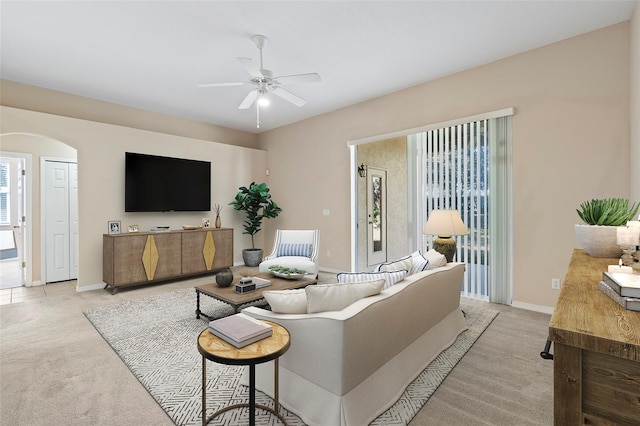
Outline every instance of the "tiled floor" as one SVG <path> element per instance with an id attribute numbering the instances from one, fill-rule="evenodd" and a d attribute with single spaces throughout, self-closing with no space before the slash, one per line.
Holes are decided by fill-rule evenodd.
<path id="1" fill-rule="evenodd" d="M 6 289 L 0 289 L 0 305 L 4 305 L 47 298 L 67 294 L 76 294 L 76 289 L 77 281 L 75 280 L 53 283 L 51 283 L 44 285 L 29 287 L 21 287 Z"/>

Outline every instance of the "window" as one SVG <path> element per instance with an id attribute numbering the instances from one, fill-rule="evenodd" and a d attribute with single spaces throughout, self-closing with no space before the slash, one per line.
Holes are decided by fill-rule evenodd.
<path id="1" fill-rule="evenodd" d="M 511 304 L 511 205 L 511 113 L 507 116 L 497 116 L 435 128 L 409 136 L 409 156 L 415 158 L 416 218 L 415 231 L 418 236 L 430 212 L 436 209 L 454 209 L 459 211 L 462 219 L 469 230 L 469 235 L 453 237 L 457 244 L 456 261 L 465 262 L 467 266 L 462 291 L 463 295 L 507 304 Z M 422 250 L 432 246 L 432 236 L 423 236 Z"/>
<path id="2" fill-rule="evenodd" d="M 10 208 L 10 163 L 2 162 L 0 164 L 0 224 L 5 225 L 10 225 L 11 221 Z"/>

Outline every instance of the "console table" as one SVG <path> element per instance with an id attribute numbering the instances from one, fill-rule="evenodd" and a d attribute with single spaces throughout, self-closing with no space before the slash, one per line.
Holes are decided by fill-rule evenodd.
<path id="1" fill-rule="evenodd" d="M 194 230 L 184 230 L 103 235 L 103 281 L 112 288 L 114 293 L 121 287 L 212 273 L 233 266 L 233 228 L 201 228 Z"/>
<path id="2" fill-rule="evenodd" d="M 554 424 L 559 426 L 584 424 L 607 425 L 637 425 L 640 420 L 640 312 L 624 309 L 599 290 L 597 286 L 609 264 L 618 264 L 618 259 L 595 258 L 588 255 L 582 250 L 575 249 L 573 253 L 561 292 L 549 325 L 549 339 L 554 342 Z"/>

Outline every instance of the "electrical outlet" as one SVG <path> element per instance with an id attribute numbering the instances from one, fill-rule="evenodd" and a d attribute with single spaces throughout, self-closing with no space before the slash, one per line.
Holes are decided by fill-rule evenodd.
<path id="1" fill-rule="evenodd" d="M 556 289 L 559 290 L 560 288 L 560 279 L 556 278 L 552 278 L 551 283 L 551 285 L 552 289 Z"/>
<path id="2" fill-rule="evenodd" d="M 326 257 L 331 257 L 331 253 L 330 250 L 327 250 L 326 253 Z"/>

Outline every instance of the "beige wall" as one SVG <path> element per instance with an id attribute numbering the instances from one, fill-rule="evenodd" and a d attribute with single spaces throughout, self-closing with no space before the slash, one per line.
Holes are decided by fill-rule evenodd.
<path id="1" fill-rule="evenodd" d="M 212 202 L 225 206 L 221 214 L 223 227 L 234 227 L 234 260 L 241 264 L 242 260 L 241 250 L 248 246 L 247 236 L 241 234 L 242 217 L 227 205 L 233 198 L 239 186 L 248 184 L 253 180 L 263 180 L 266 163 L 266 153 L 260 150 L 113 125 L 1 106 L 2 119 L 0 131 L 3 135 L 1 150 L 32 153 L 35 169 L 41 156 L 63 143 L 77 151 L 79 190 L 79 219 L 80 223 L 78 287 L 98 287 L 102 280 L 102 234 L 107 233 L 107 220 L 121 220 L 123 227 L 129 224 L 138 224 L 143 231 L 155 226 L 168 225 L 177 230 L 184 224 L 199 225 L 203 217 L 215 217 L 212 213 L 192 213 L 180 212 L 158 213 L 124 213 L 124 152 L 128 151 L 212 161 Z M 34 190 L 31 198 L 34 214 L 34 223 L 39 220 L 39 193 Z M 27 137 L 7 136 L 12 133 L 26 133 L 43 137 L 29 139 L 30 143 L 25 143 Z M 39 238 L 34 238 L 33 253 L 40 253 Z M 262 243 L 262 236 L 258 233 L 258 242 Z M 34 273 L 34 282 L 41 278 Z"/>
<path id="2" fill-rule="evenodd" d="M 514 300 L 520 304 L 553 307 L 559 292 L 551 289 L 551 277 L 563 278 L 573 248 L 578 246 L 572 225 L 580 222 L 575 210 L 581 201 L 596 197 L 629 196 L 630 187 L 629 156 L 629 26 L 627 22 L 521 54 L 392 94 L 261 134 L 259 143 L 268 152 L 269 182 L 274 193 L 278 194 L 287 214 L 267 225 L 270 233 L 277 226 L 288 227 L 317 225 L 321 232 L 322 246 L 320 264 L 331 269 L 346 270 L 350 268 L 350 162 L 347 141 L 379 135 L 509 107 L 516 108 L 513 123 L 513 178 Z M 321 216 L 321 209 L 331 207 L 331 216 Z M 306 194 L 304 203 L 295 202 L 297 194 Z M 331 259 L 325 256 L 327 249 L 332 253 Z"/>
<path id="3" fill-rule="evenodd" d="M 120 105 L 38 87 L 31 86 L 8 80 L 0 80 L 1 105 L 6 106 L 87 120 L 186 137 L 212 141 L 222 141 L 226 144 L 258 148 L 258 135 L 205 123 Z"/>

